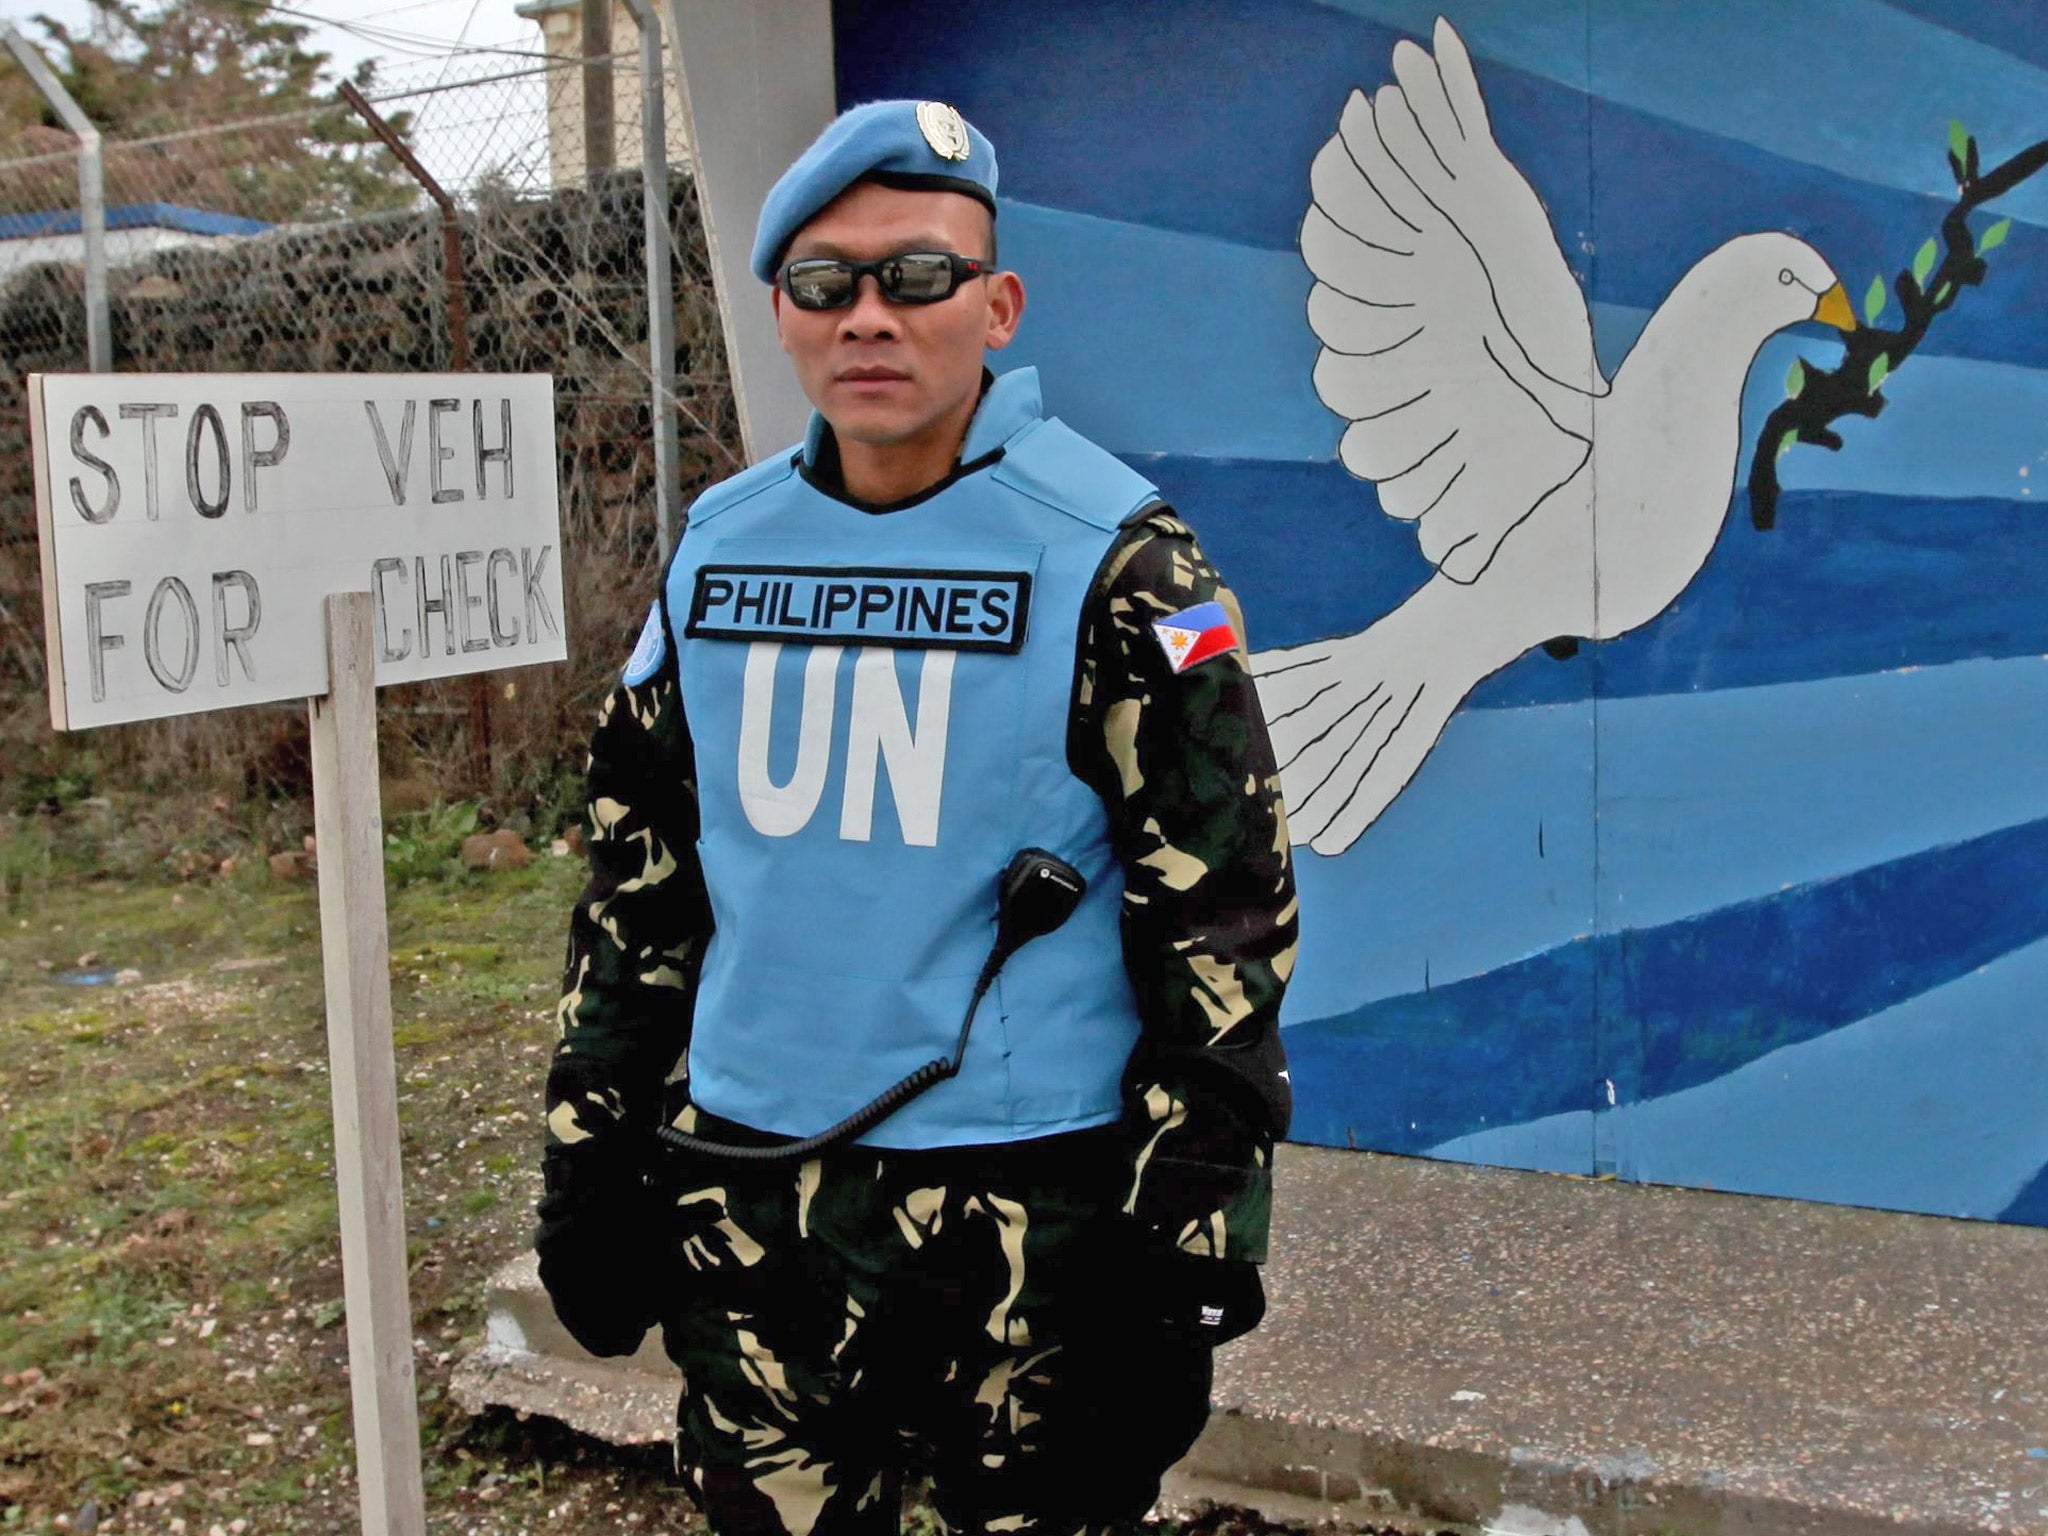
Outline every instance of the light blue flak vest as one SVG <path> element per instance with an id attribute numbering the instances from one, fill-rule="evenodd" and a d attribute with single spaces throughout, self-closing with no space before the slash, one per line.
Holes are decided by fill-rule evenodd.
<path id="1" fill-rule="evenodd" d="M 1036 371 L 1023 368 L 993 382 L 968 430 L 958 479 L 893 513 L 867 513 L 810 487 L 787 453 L 716 486 L 695 503 L 665 595 L 695 747 L 702 829 L 699 847 L 715 920 L 697 997 L 689 1062 L 691 1100 L 716 1114 L 763 1131 L 802 1137 L 829 1127 L 926 1062 L 948 1056 L 993 937 L 998 875 L 1020 847 L 1045 847 L 1086 877 L 1088 894 L 1067 924 L 1012 956 L 978 1015 L 962 1070 L 868 1133 L 864 1144 L 906 1149 L 1010 1141 L 1107 1123 L 1120 1113 L 1119 1078 L 1140 1028 L 1119 942 L 1122 881 L 1101 799 L 1067 765 L 1081 608 L 1123 521 L 1158 495 L 1143 478 L 1042 411 Z M 822 430 L 815 420 L 803 456 L 814 456 Z"/>

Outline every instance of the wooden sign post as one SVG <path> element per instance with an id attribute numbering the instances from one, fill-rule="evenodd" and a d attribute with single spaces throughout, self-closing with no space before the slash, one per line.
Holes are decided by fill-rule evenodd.
<path id="1" fill-rule="evenodd" d="M 551 381 L 544 376 L 212 375 L 31 375 L 29 387 L 53 724 L 62 730 L 303 696 L 308 698 L 341 1244 L 363 1536 L 425 1536 L 390 993 L 375 699 L 377 685 L 565 659 Z"/>
<path id="2" fill-rule="evenodd" d="M 372 595 L 360 592 L 326 596 L 322 607 L 331 683 L 326 697 L 308 701 L 342 1260 L 363 1532 L 425 1533 L 412 1343 L 391 1002 L 376 730 Z"/>

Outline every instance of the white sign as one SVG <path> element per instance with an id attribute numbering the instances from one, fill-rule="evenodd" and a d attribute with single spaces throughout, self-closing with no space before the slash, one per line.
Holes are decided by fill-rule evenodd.
<path id="1" fill-rule="evenodd" d="M 32 375 L 29 380 L 53 723 L 68 730 L 327 693 L 329 671 L 321 601 L 330 592 L 372 592 L 378 686 L 565 659 L 552 380 L 544 375 L 97 375 Z"/>

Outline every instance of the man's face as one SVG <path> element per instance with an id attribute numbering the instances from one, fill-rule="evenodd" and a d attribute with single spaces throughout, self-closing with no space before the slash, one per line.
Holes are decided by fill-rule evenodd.
<path id="1" fill-rule="evenodd" d="M 778 287 L 772 292 L 778 332 L 805 394 L 841 439 L 879 448 L 920 443 L 961 429 L 979 395 L 984 350 L 1006 346 L 1022 313 L 1024 291 L 1014 273 L 966 279 L 950 297 L 932 304 L 902 305 L 884 299 L 874 278 L 863 277 L 851 307 L 818 311 L 802 310 Z M 903 190 L 859 182 L 801 227 L 784 254 L 784 262 L 818 257 L 865 261 L 913 251 L 946 251 L 984 259 L 991 245 L 991 214 L 964 193 Z"/>

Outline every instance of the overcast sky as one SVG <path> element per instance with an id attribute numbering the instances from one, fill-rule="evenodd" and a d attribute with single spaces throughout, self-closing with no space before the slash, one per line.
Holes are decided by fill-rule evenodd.
<path id="1" fill-rule="evenodd" d="M 528 53 L 539 48 L 539 30 L 535 24 L 514 14 L 514 0 L 285 0 L 278 13 L 313 26 L 308 45 L 332 56 L 337 77 L 366 56 L 378 60 L 380 76 L 394 84 L 433 79 L 440 62 L 454 48 L 501 47 Z M 82 0 L 0 0 L 0 15 L 39 40 L 40 31 L 27 24 L 36 14 L 47 14 L 79 32 L 88 28 L 91 10 Z"/>
<path id="2" fill-rule="evenodd" d="M 401 97 L 394 108 L 412 114 L 411 144 L 434 176 L 458 194 L 489 173 L 526 189 L 546 186 L 549 179 L 544 80 L 538 74 L 506 79 L 537 59 L 542 40 L 538 25 L 515 14 L 515 0 L 283 0 L 271 9 L 311 28 L 306 45 L 330 56 L 329 75 L 336 84 L 366 57 L 378 63 L 378 96 L 476 81 L 476 90 L 431 91 Z M 15 23 L 34 41 L 43 37 L 31 18 L 46 14 L 81 35 L 89 29 L 92 12 L 84 0 L 0 0 L 0 17 Z M 15 67 L 0 55 L 0 68 Z"/>

